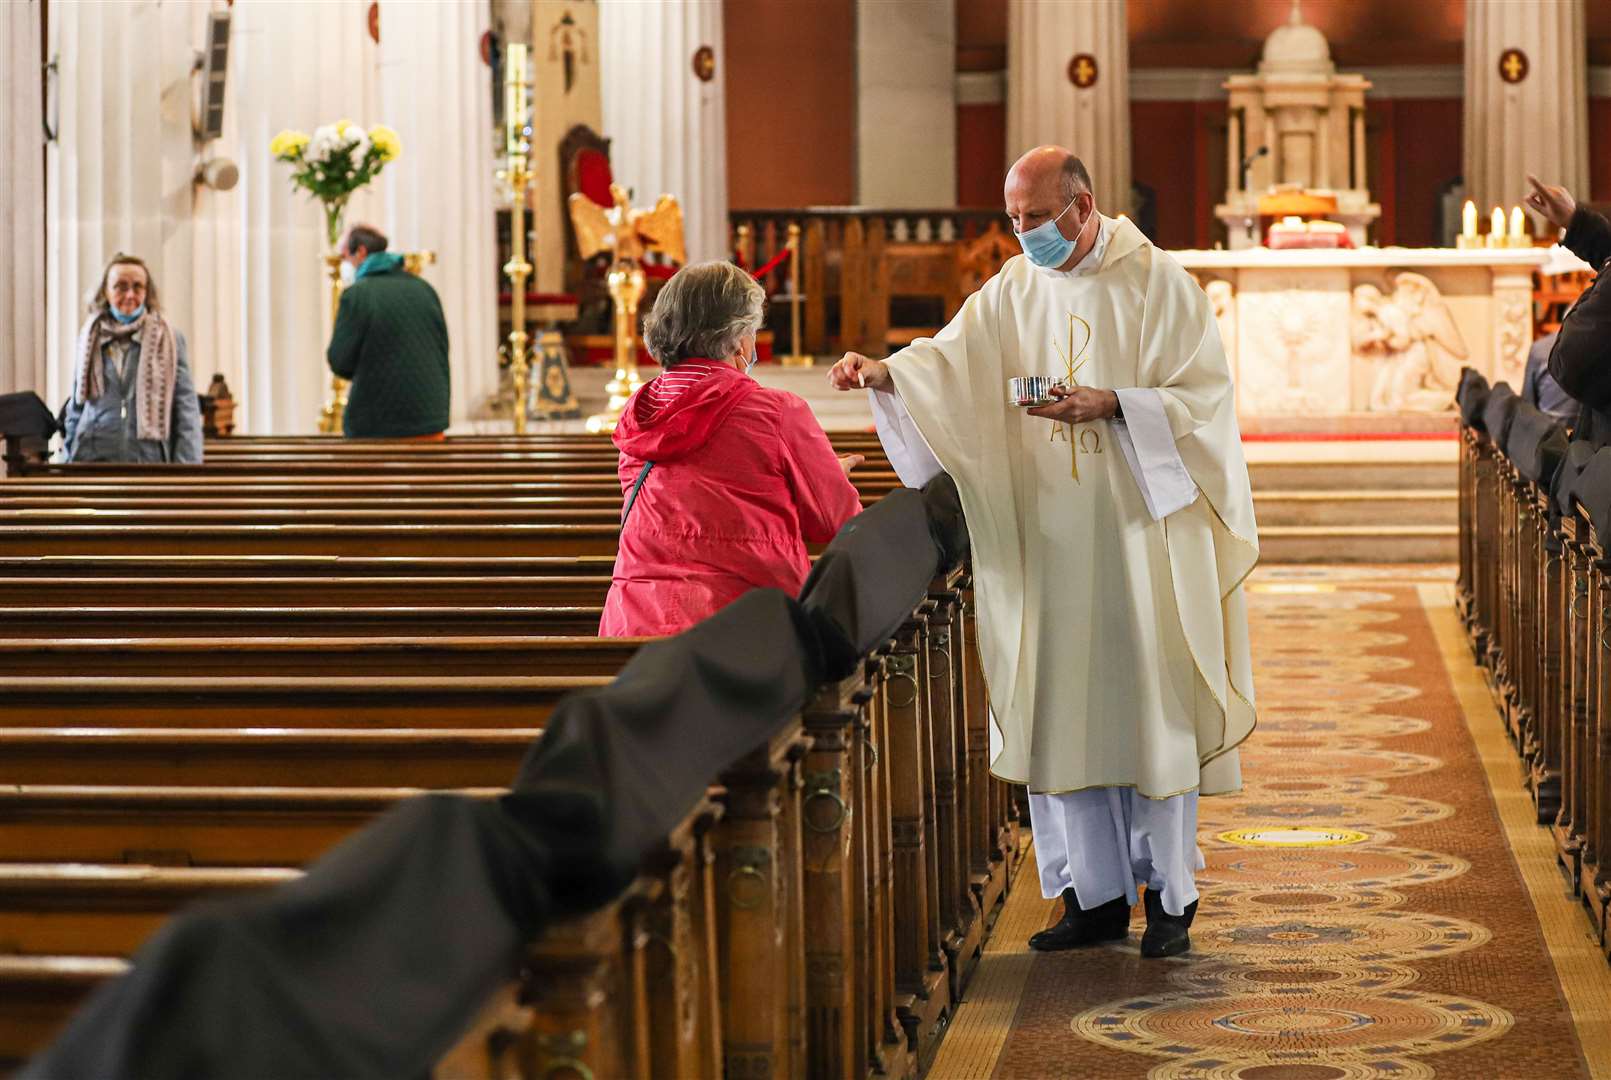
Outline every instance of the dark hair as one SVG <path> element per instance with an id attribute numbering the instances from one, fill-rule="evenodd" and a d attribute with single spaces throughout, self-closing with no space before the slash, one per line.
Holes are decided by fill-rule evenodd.
<path id="1" fill-rule="evenodd" d="M 1092 183 L 1087 168 L 1079 158 L 1073 154 L 1068 154 L 1062 163 L 1061 182 L 1063 196 L 1071 202 L 1079 193 L 1092 193 Z"/>
<path id="2" fill-rule="evenodd" d="M 386 251 L 389 242 L 387 237 L 373 226 L 362 224 L 351 226 L 348 235 L 345 254 L 352 255 L 361 247 L 371 254 Z"/>
<path id="3" fill-rule="evenodd" d="M 141 257 L 119 252 L 112 256 L 95 284 L 86 295 L 86 314 L 92 316 L 103 314 L 110 310 L 110 304 L 106 296 L 106 280 L 113 268 L 119 265 L 131 265 L 140 267 L 144 271 L 146 278 L 145 308 L 151 312 L 159 312 L 161 308 L 156 284 L 149 267 Z"/>

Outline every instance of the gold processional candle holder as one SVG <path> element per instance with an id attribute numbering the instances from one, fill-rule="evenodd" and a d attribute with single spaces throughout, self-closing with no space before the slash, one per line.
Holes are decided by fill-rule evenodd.
<path id="1" fill-rule="evenodd" d="M 608 251 L 613 257 L 605 282 L 614 307 L 615 377 L 605 386 L 610 399 L 606 411 L 589 417 L 586 427 L 590 433 L 612 433 L 629 398 L 643 383 L 637 364 L 638 340 L 637 315 L 647 285 L 642 263 L 646 251 L 662 252 L 674 266 L 686 262 L 682 209 L 674 197 L 663 193 L 652 210 L 632 209 L 626 191 L 614 183 L 610 188 L 613 205 L 606 209 L 581 192 L 571 194 L 568 205 L 580 255 L 584 260 Z"/>
<path id="2" fill-rule="evenodd" d="M 526 135 L 530 80 L 528 45 L 512 42 L 506 49 L 504 86 L 506 165 L 503 176 L 510 189 L 511 256 L 502 271 L 509 277 L 511 293 L 511 331 L 500 353 L 508 358 L 513 392 L 513 428 L 516 435 L 526 434 L 528 415 L 528 390 L 530 342 L 526 318 L 527 282 L 534 270 L 526 250 L 526 200 L 532 177 L 529 162 L 530 145 Z"/>

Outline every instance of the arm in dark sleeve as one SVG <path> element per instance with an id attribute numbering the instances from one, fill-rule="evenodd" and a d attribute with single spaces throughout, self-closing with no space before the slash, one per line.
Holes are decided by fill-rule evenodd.
<path id="1" fill-rule="evenodd" d="M 327 360 L 330 370 L 339 377 L 350 380 L 354 377 L 365 331 L 367 327 L 367 316 L 354 294 L 354 288 L 349 288 L 342 294 L 330 343 L 327 350 Z"/>
<path id="2" fill-rule="evenodd" d="M 1561 243 L 1598 272 L 1611 253 L 1611 222 L 1595 211 L 1581 206 L 1576 209 Z"/>
<path id="3" fill-rule="evenodd" d="M 1608 275 L 1602 273 L 1572 307 L 1563 320 L 1548 362 L 1549 373 L 1567 394 L 1594 409 L 1603 410 L 1611 406 L 1611 290 L 1606 284 Z M 1605 226 L 1604 219 L 1598 219 L 1601 226 Z"/>

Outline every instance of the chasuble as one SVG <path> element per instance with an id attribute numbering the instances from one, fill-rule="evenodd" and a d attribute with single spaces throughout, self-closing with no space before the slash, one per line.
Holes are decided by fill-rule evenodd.
<path id="1" fill-rule="evenodd" d="M 1084 273 L 1045 272 L 1018 255 L 968 300 L 947 328 L 887 358 L 895 391 L 926 449 L 958 484 L 971 538 L 981 658 L 994 722 L 992 772 L 1042 795 L 1125 786 L 1150 799 L 1228 792 L 1241 786 L 1237 748 L 1256 724 L 1243 584 L 1258 558 L 1254 512 L 1227 361 L 1207 297 L 1183 269 L 1124 219 L 1104 219 L 1094 270 Z M 1006 402 L 1009 377 L 1050 374 L 1074 384 L 1119 391 L 1125 419 L 1070 425 L 1030 416 Z M 881 417 L 881 434 L 898 427 Z"/>

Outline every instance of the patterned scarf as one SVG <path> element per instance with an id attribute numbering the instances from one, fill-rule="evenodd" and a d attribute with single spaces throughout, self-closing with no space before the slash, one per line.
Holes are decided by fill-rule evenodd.
<path id="1" fill-rule="evenodd" d="M 100 397 L 103 389 L 102 353 L 108 343 L 116 341 L 132 344 L 138 335 L 140 350 L 136 403 L 139 438 L 168 441 L 171 412 L 171 401 L 177 377 L 177 352 L 175 336 L 163 316 L 149 311 L 128 324 L 120 324 L 106 312 L 89 317 L 81 328 L 76 342 L 75 402 L 80 405 Z"/>

